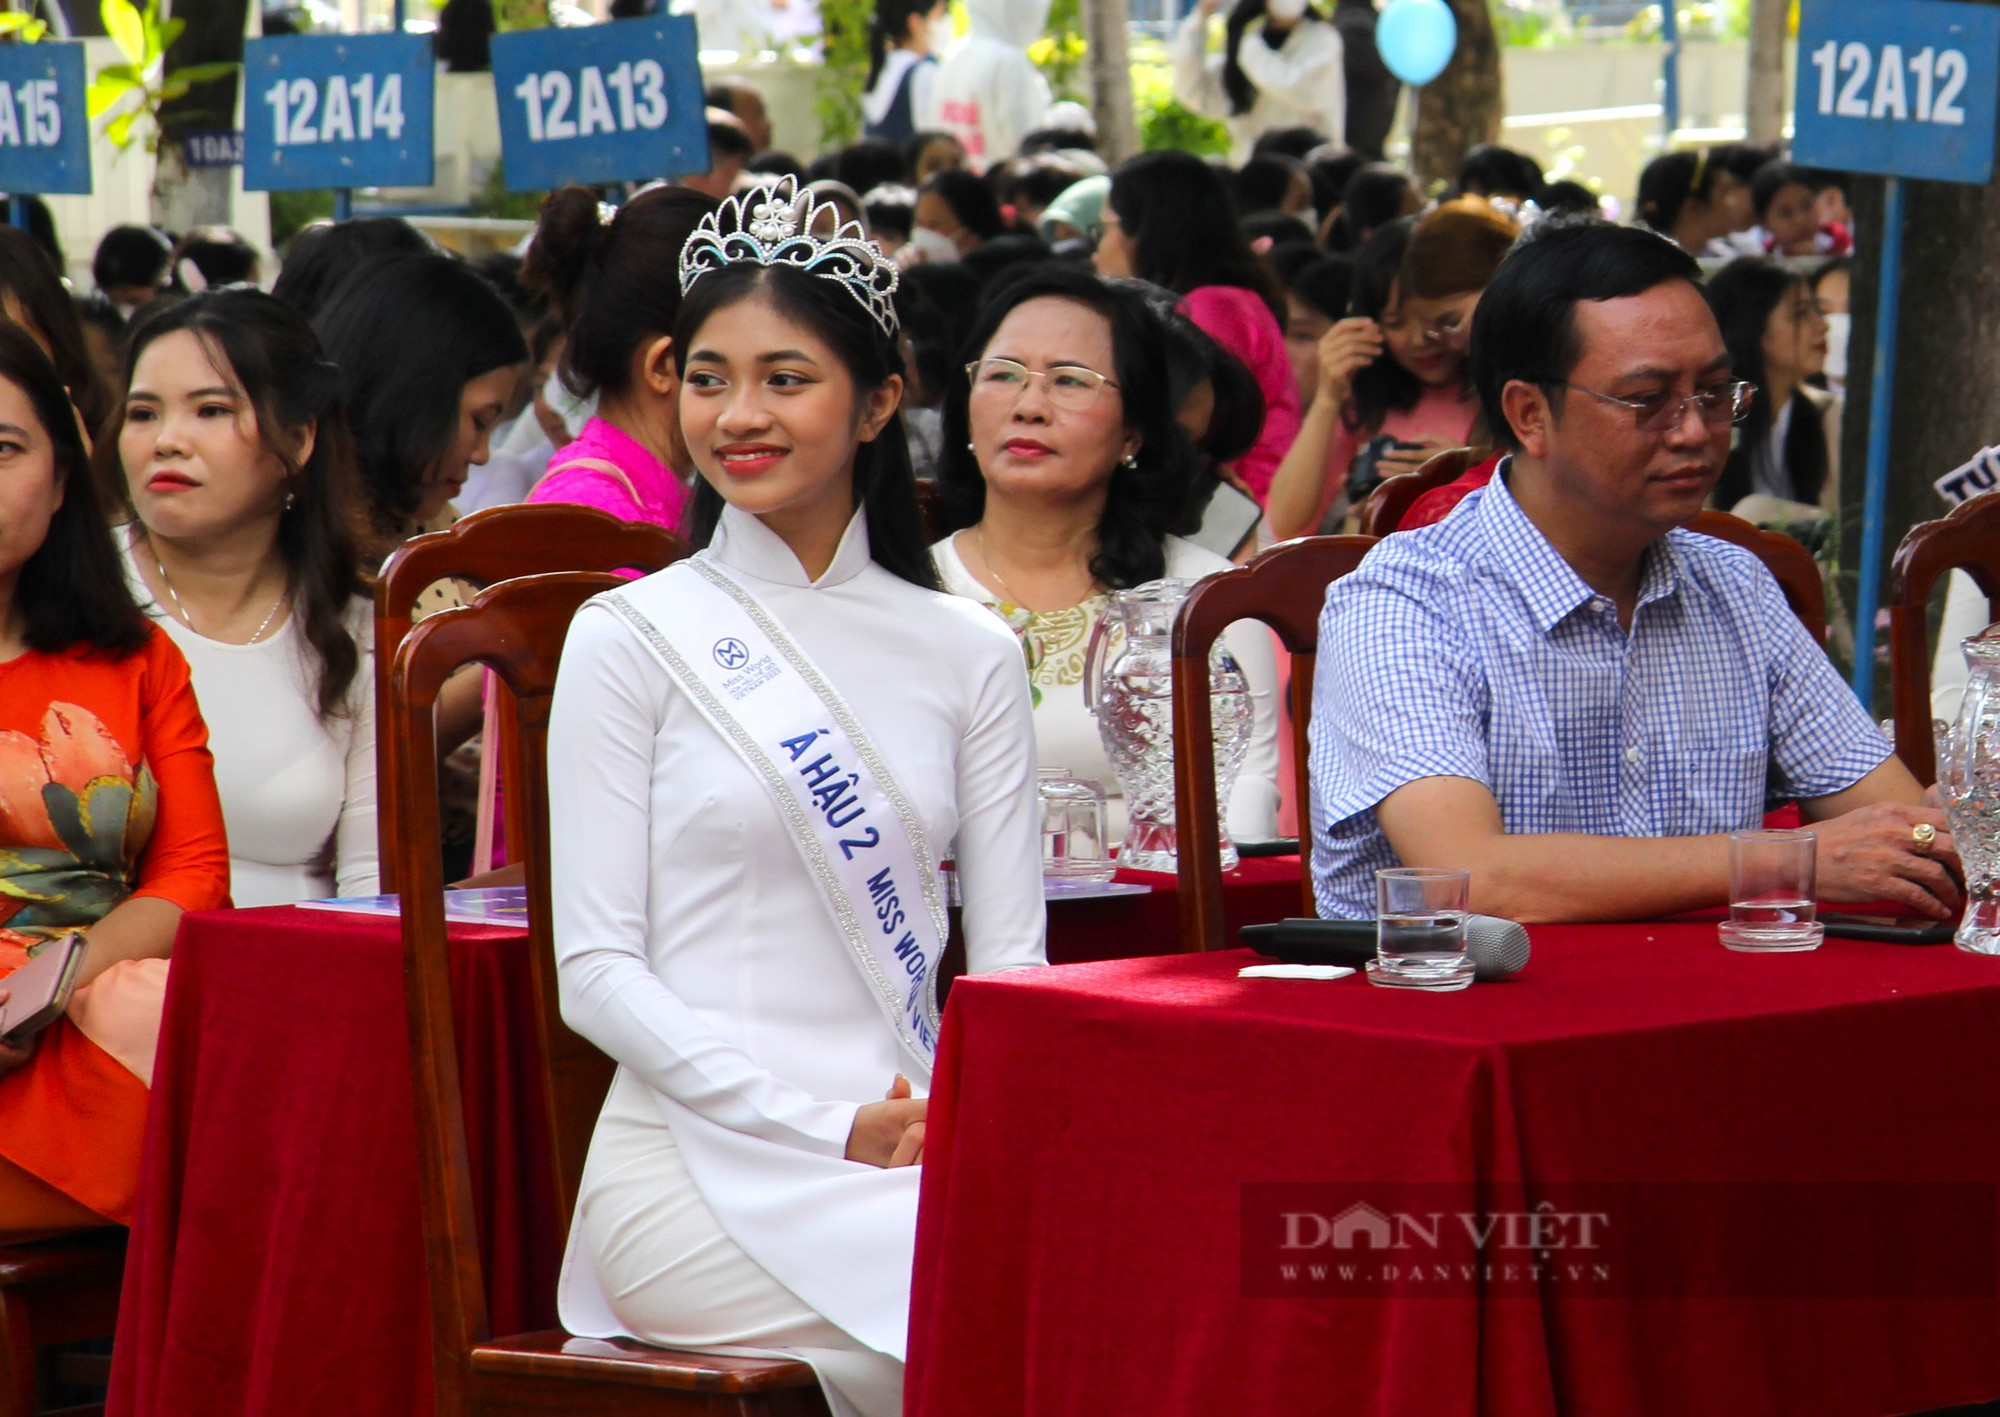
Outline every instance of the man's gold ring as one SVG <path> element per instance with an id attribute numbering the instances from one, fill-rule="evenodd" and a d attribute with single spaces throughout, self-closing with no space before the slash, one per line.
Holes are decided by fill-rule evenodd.
<path id="1" fill-rule="evenodd" d="M 1918 854 L 1929 854 L 1936 836 L 1936 829 L 1930 823 L 1918 823 L 1912 829 L 1911 836 Z"/>

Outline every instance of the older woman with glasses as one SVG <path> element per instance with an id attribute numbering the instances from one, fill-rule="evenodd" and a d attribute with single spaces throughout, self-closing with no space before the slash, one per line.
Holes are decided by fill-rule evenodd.
<path id="1" fill-rule="evenodd" d="M 1024 278 L 986 303 L 966 347 L 979 352 L 947 395 L 939 481 L 957 532 L 931 547 L 945 589 L 991 606 L 1020 636 L 1031 682 L 1039 762 L 1099 780 L 1115 798 L 1118 783 L 1082 696 L 1085 649 L 1110 593 L 1166 576 L 1199 578 L 1230 563 L 1174 535 L 1203 466 L 1175 416 L 1165 355 L 1167 335 L 1137 289 L 1112 287 L 1081 271 L 1052 267 Z M 1227 813 L 1230 832 L 1243 841 L 1275 836 L 1278 803 L 1277 676 L 1269 633 L 1246 622 L 1224 636 L 1251 685 L 1256 715 L 1252 741 Z M 1114 801 L 1112 829 L 1122 831 L 1122 807 Z"/>

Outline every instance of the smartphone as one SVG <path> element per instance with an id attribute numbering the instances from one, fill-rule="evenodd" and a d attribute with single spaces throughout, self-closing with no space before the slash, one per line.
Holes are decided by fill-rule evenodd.
<path id="1" fill-rule="evenodd" d="M 1905 945 L 1930 945 L 1951 942 L 1956 932 L 1956 923 L 1904 916 L 1856 915 L 1821 913 L 1818 917 L 1828 935 L 1840 938 Z"/>

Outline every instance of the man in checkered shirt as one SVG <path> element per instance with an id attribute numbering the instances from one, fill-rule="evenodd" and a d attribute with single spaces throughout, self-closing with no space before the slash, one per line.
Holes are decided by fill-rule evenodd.
<path id="1" fill-rule="evenodd" d="M 1945 823 L 1792 612 L 1770 574 L 1750 551 L 1685 530 L 1713 488 L 1752 389 L 1737 383 L 1692 258 L 1651 232 L 1607 225 L 1547 223 L 1522 241 L 1485 292 L 1474 319 L 1470 360 L 1486 423 L 1513 456 L 1440 524 L 1389 537 L 1327 593 L 1310 730 L 1314 817 L 1312 868 L 1322 917 L 1372 917 L 1375 870 L 1397 865 L 1468 868 L 1474 911 L 1532 921 L 1650 919 L 1728 901 L 1727 832 L 1757 827 L 1768 804 L 1796 799 L 1818 834 L 1818 892 L 1826 901 L 1894 900 L 1941 918 L 1960 904 Z"/>

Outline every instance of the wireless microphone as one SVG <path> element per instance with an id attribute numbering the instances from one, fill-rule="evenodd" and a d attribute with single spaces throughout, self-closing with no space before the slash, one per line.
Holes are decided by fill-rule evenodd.
<path id="1" fill-rule="evenodd" d="M 1243 943 L 1258 952 L 1290 963 L 1332 965 L 1360 969 L 1377 956 L 1377 922 L 1294 918 L 1271 924 L 1245 926 L 1240 932 Z M 1527 928 L 1515 921 L 1476 914 L 1466 916 L 1466 954 L 1474 961 L 1476 981 L 1489 982 L 1513 977 L 1524 968 L 1530 952 Z"/>

